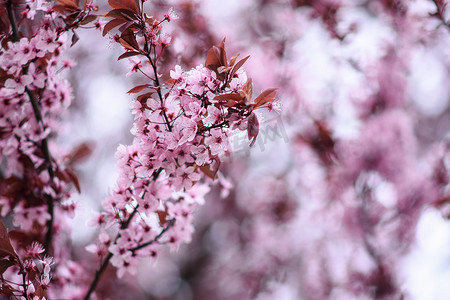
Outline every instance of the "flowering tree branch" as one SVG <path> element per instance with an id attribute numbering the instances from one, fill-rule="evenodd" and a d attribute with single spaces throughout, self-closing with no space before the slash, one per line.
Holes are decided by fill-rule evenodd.
<path id="1" fill-rule="evenodd" d="M 45 235 L 45 241 L 44 245 L 45 249 L 45 254 L 50 256 L 51 252 L 53 232 L 54 212 L 54 199 L 50 196 L 46 196 L 48 212 L 50 217 L 47 223 L 47 231 Z M 40 123 L 44 132 L 46 131 L 46 127 L 43 120 L 41 111 L 39 106 L 38 101 L 33 92 L 25 85 L 25 91 L 29 97 L 31 104 L 33 109 L 34 115 L 38 123 Z M 43 152 L 48 167 L 47 167 L 51 182 L 53 182 L 54 176 L 54 171 L 52 163 L 52 159 L 48 145 L 47 136 L 41 140 L 41 148 Z M 18 39 L 18 35 L 17 26 L 15 21 L 14 14 L 12 7 L 12 0 L 7 0 L 7 9 L 12 31 L 12 41 L 17 43 Z"/>
<path id="2" fill-rule="evenodd" d="M 164 51 L 169 45 L 169 39 L 162 33 L 162 24 L 172 19 L 170 12 L 160 20 L 146 15 L 140 2 L 124 1 L 109 1 L 112 10 L 104 15 L 112 19 L 104 27 L 104 35 L 120 25 L 115 40 L 126 49 L 119 59 L 142 55 L 148 63 L 141 67 L 141 61 L 134 63 L 133 70 L 145 73 L 145 66 L 149 66 L 153 76 L 150 83 L 134 87 L 128 93 L 141 93 L 131 105 L 135 120 L 132 131 L 135 137 L 132 145 L 119 147 L 117 154 L 119 171 L 119 180 L 113 194 L 104 201 L 105 212 L 101 213 L 92 223 L 98 225 L 119 225 L 119 232 L 112 242 L 106 235 L 98 244 L 88 246 L 101 257 L 107 253 L 88 290 L 85 300 L 92 294 L 109 262 L 118 268 L 119 278 L 126 272 L 134 273 L 139 256 L 157 256 L 159 245 L 168 244 L 175 249 L 183 242 L 190 241 L 192 230 L 192 214 L 197 204 L 203 202 L 202 198 L 208 189 L 202 178 L 204 174 L 214 180 L 220 163 L 219 155 L 224 155 L 228 147 L 228 132 L 233 129 L 248 130 L 249 139 L 254 141 L 258 133 L 258 122 L 254 110 L 267 107 L 275 97 L 275 89 L 266 90 L 252 101 L 252 81 L 246 77 L 242 67 L 248 57 L 238 61 L 236 54 L 228 61 L 223 42 L 209 51 L 205 65 L 185 72 L 177 65 L 165 83 L 160 80 L 161 76 L 158 72 L 158 63 Z M 137 211 L 140 216 L 139 220 L 131 218 Z M 154 224 L 154 218 L 158 219 L 158 224 Z"/>

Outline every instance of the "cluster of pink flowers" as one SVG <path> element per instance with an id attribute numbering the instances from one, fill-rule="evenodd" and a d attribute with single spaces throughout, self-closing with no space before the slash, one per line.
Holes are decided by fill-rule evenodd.
<path id="1" fill-rule="evenodd" d="M 116 155 L 119 174 L 117 185 L 112 194 L 102 203 L 105 211 L 91 223 L 100 225 L 106 222 L 106 228 L 117 222 L 122 228 L 120 235 L 113 243 L 103 235 L 97 246 L 88 248 L 103 256 L 109 251 L 114 255 L 111 261 L 118 269 L 119 278 L 125 271 L 134 272 L 139 256 L 157 256 L 159 244 L 170 244 L 172 249 L 177 249 L 181 243 L 190 241 L 193 230 L 192 215 L 197 205 L 204 203 L 204 195 L 210 190 L 203 177 L 205 172 L 210 178 L 214 178 L 222 157 L 227 154 L 230 134 L 234 129 L 247 129 L 253 106 L 243 93 L 243 86 L 251 84 L 244 71 L 240 69 L 231 75 L 231 68 L 218 76 L 218 72 L 202 65 L 185 72 L 178 65 L 170 72 L 169 89 L 165 99 L 161 100 L 156 92 L 144 102 L 136 100 L 131 103 L 131 109 L 136 119 L 132 131 L 135 137 L 132 145 L 119 147 Z"/>
<path id="2" fill-rule="evenodd" d="M 11 286 L 1 285 L 1 293 L 17 297 L 17 293 L 22 295 L 25 299 L 46 298 L 50 280 L 50 269 L 54 278 L 51 296 L 65 285 L 76 282 L 76 272 L 66 272 L 71 264 L 70 256 L 64 249 L 67 239 L 68 227 L 66 223 L 67 212 L 72 213 L 75 206 L 70 197 L 74 186 L 80 190 L 77 177 L 72 169 L 74 161 L 80 156 L 82 148 L 70 153 L 64 152 L 54 145 L 53 140 L 61 129 L 62 121 L 73 98 L 71 87 L 66 79 L 61 75 L 62 71 L 71 67 L 71 63 L 62 57 L 68 45 L 66 31 L 77 27 L 87 16 L 90 8 L 84 11 L 71 4 L 71 13 L 79 11 L 78 23 L 41 3 L 7 1 L 0 8 L 1 24 L 0 40 L 2 44 L 0 51 L 0 158 L 2 167 L 0 174 L 0 214 L 15 227 L 11 240 L 17 248 L 17 255 L 14 250 L 1 254 L 3 265 L 9 259 L 10 263 L 2 268 L 2 277 L 8 278 Z M 9 236 L 3 236 L 2 249 L 10 243 Z"/>
<path id="3" fill-rule="evenodd" d="M 8 281 L 2 281 L 2 290 L 4 294 L 9 294 L 12 296 L 19 297 L 26 294 L 29 299 L 45 299 L 47 294 L 47 290 L 50 284 L 51 277 L 50 273 L 53 262 L 52 258 L 42 256 L 44 252 L 44 247 L 37 242 L 33 242 L 30 246 L 25 249 L 23 258 L 20 262 L 21 271 L 13 277 L 8 278 Z M 27 280 L 24 281 L 22 285 L 17 285 L 16 282 L 21 282 L 23 273 L 27 274 Z M 4 292 L 6 291 L 10 291 L 10 293 Z"/>
<path id="4" fill-rule="evenodd" d="M 64 42 L 56 40 L 56 33 L 50 29 L 50 19 L 44 19 L 42 28 L 31 37 L 22 37 L 19 41 L 7 43 L 7 47 L 3 49 L 0 58 L 0 65 L 5 80 L 0 92 L 0 151 L 5 160 L 6 167 L 3 176 L 11 184 L 19 185 L 24 183 L 23 188 L 30 190 L 16 198 L 5 195 L 0 196 L 3 217 L 13 210 L 14 223 L 25 231 L 31 230 L 35 221 L 43 227 L 50 216 L 46 210 L 47 197 L 60 201 L 68 198 L 66 181 L 53 177 L 59 171 L 56 161 L 49 161 L 48 145 L 43 146 L 43 141 L 58 130 L 60 118 L 70 103 L 72 96 L 68 82 L 56 74 L 68 65 L 60 61 L 60 55 L 64 48 Z M 28 192 L 32 194 L 35 201 L 31 201 Z"/>
<path id="5" fill-rule="evenodd" d="M 6 78 L 4 86 L 0 89 L 0 131 L 1 135 L 0 148 L 7 164 L 7 172 L 4 176 L 9 177 L 22 173 L 25 159 L 35 166 L 39 174 L 39 180 L 43 186 L 38 187 L 40 191 L 55 196 L 65 189 L 62 182 L 53 182 L 47 169 L 47 161 L 41 145 L 43 140 L 58 131 L 59 122 L 61 116 L 70 104 L 72 96 L 68 82 L 56 74 L 62 69 L 67 68 L 67 64 L 59 61 L 60 54 L 63 50 L 64 43 L 56 40 L 56 33 L 47 28 L 39 30 L 32 38 L 23 37 L 16 43 L 9 42 L 0 59 L 0 68 L 6 72 Z M 39 117 L 33 117 L 37 112 L 35 105 L 39 105 Z M 35 214 L 30 212 L 28 219 L 30 223 Z M 8 213 L 8 208 L 4 207 L 2 214 Z M 16 218 L 22 214 L 14 214 Z M 22 207 L 22 211 L 29 209 Z M 17 220 L 18 225 L 23 223 Z M 33 104 L 36 99 L 38 103 Z"/>

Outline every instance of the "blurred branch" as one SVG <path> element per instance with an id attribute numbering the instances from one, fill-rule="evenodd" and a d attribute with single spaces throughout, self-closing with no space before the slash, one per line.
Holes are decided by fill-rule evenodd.
<path id="1" fill-rule="evenodd" d="M 50 218 L 47 223 L 47 231 L 45 237 L 45 241 L 44 245 L 45 249 L 45 254 L 50 256 L 53 233 L 54 209 L 54 202 L 51 196 L 46 197 L 47 203 L 48 211 Z M 27 87 L 25 87 L 25 91 L 29 97 L 36 120 L 41 124 L 44 133 L 46 129 L 43 119 L 38 102 L 38 100 L 32 91 Z M 51 182 L 53 182 L 54 175 L 54 171 L 50 151 L 48 145 L 48 141 L 46 137 L 42 141 L 41 147 L 46 161 L 48 165 L 48 170 Z M 10 22 L 12 30 L 12 34 L 11 38 L 13 42 L 17 42 L 19 40 L 18 35 L 18 31 L 14 16 L 14 13 L 12 7 L 12 1 L 7 1 L 7 7 L 8 15 Z"/>
<path id="2" fill-rule="evenodd" d="M 445 27 L 446 29 L 450 31 L 450 23 L 449 23 L 446 21 L 444 16 L 445 8 L 447 4 L 442 0 L 432 0 L 435 5 L 437 10 L 436 13 L 432 14 L 434 16 L 440 20 Z"/>

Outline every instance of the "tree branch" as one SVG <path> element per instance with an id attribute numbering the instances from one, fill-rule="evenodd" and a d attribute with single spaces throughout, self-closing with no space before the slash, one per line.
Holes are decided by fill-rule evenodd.
<path id="1" fill-rule="evenodd" d="M 45 255 L 50 255 L 53 235 L 54 209 L 54 202 L 52 197 L 46 196 L 48 211 L 50 218 L 47 224 L 47 231 L 45 237 L 45 241 L 44 245 L 45 249 Z M 27 87 L 24 88 L 30 100 L 35 117 L 38 123 L 40 123 L 44 132 L 46 129 L 37 99 L 33 92 Z M 54 171 L 50 151 L 48 146 L 48 142 L 47 138 L 43 138 L 41 145 L 41 149 L 43 152 L 46 161 L 48 165 L 48 170 L 51 182 L 53 182 L 54 175 Z M 12 30 L 12 34 L 11 38 L 13 42 L 18 42 L 18 31 L 14 16 L 14 13 L 12 7 L 12 1 L 7 1 L 7 7 L 8 15 L 10 22 Z"/>
<path id="2" fill-rule="evenodd" d="M 113 256 L 112 252 L 108 252 L 108 254 L 105 259 L 102 263 L 100 267 L 96 272 L 93 280 L 84 298 L 84 300 L 89 300 L 91 295 L 95 290 L 102 275 L 109 263 Z M 139 206 L 137 205 L 126 221 L 126 222 L 121 225 L 120 230 L 126 229 L 129 225 L 133 218 L 136 214 Z M 116 244 L 121 235 L 119 230 L 114 240 L 114 244 Z"/>
<path id="3" fill-rule="evenodd" d="M 128 251 L 134 252 L 141 249 L 146 247 L 156 242 L 161 238 L 164 233 L 170 229 L 170 227 L 174 225 L 175 221 L 175 219 L 173 219 L 168 221 L 168 225 L 152 240 L 144 243 L 138 246 L 128 249 Z"/>

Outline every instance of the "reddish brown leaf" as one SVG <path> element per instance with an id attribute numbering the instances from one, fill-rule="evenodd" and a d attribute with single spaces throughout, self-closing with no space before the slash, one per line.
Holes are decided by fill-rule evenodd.
<path id="1" fill-rule="evenodd" d="M 139 52 L 133 51 L 130 51 L 126 52 L 119 56 L 118 59 L 119 60 L 130 57 L 135 56 L 140 54 Z"/>
<path id="2" fill-rule="evenodd" d="M 136 38 L 134 32 L 128 29 L 127 29 L 121 34 L 121 38 L 129 44 L 134 50 L 138 50 L 140 49 L 139 45 L 136 40 Z"/>
<path id="3" fill-rule="evenodd" d="M 65 171 L 58 170 L 55 174 L 57 178 L 61 180 L 61 181 L 68 182 L 70 180 L 68 176 Z"/>
<path id="4" fill-rule="evenodd" d="M 143 106 L 147 108 L 146 101 L 155 93 L 153 92 L 149 92 L 138 96 L 137 99 Z"/>
<path id="5" fill-rule="evenodd" d="M 118 26 L 128 21 L 124 19 L 114 19 L 110 21 L 109 21 L 104 27 L 102 35 L 105 36 L 109 31 Z"/>
<path id="6" fill-rule="evenodd" d="M 89 15 L 84 19 L 86 20 L 84 20 L 79 24 L 84 25 L 85 25 L 95 20 L 96 20 L 97 17 L 94 15 Z"/>
<path id="7" fill-rule="evenodd" d="M 229 66 L 232 67 L 235 63 L 237 59 L 240 54 L 237 54 L 233 55 L 230 59 Z"/>
<path id="8" fill-rule="evenodd" d="M 66 7 L 64 5 L 58 4 L 56 6 L 55 4 L 52 8 L 52 10 L 61 14 L 64 14 L 65 10 L 66 12 Z"/>
<path id="9" fill-rule="evenodd" d="M 39 297 L 39 299 L 46 299 L 47 297 L 47 289 L 45 288 L 41 285 L 39 285 L 35 292 L 35 296 Z"/>
<path id="10" fill-rule="evenodd" d="M 168 79 L 165 83 L 169 85 L 172 85 L 176 83 L 176 80 L 172 78 Z"/>
<path id="11" fill-rule="evenodd" d="M 240 94 L 236 93 L 227 93 L 229 94 L 224 94 L 216 96 L 214 99 L 214 100 L 223 101 L 231 100 L 236 101 L 242 101 L 243 99 L 243 98 Z"/>
<path id="12" fill-rule="evenodd" d="M 224 47 L 220 47 L 219 49 L 220 57 L 220 62 L 221 66 L 228 67 L 228 64 L 226 52 Z"/>
<path id="13" fill-rule="evenodd" d="M 250 101 L 252 97 L 252 79 L 250 78 L 248 78 L 247 82 L 243 85 L 242 90 L 242 96 L 246 98 L 248 102 L 249 101 Z"/>
<path id="14" fill-rule="evenodd" d="M 134 0 L 135 4 L 137 8 L 137 11 L 140 12 L 141 12 L 141 6 L 140 8 L 141 2 L 140 0 Z"/>
<path id="15" fill-rule="evenodd" d="M 68 156 L 68 165 L 71 165 L 84 159 L 91 155 L 91 154 L 93 150 L 93 145 L 89 143 L 83 143 L 79 145 L 73 150 L 71 152 Z"/>
<path id="16" fill-rule="evenodd" d="M 108 17 L 109 17 L 117 19 L 125 19 L 129 21 L 137 20 L 136 19 L 136 15 L 132 12 L 128 10 L 124 9 L 114 9 L 108 12 L 101 16 Z"/>
<path id="17" fill-rule="evenodd" d="M 70 47 L 71 47 L 76 44 L 77 41 L 78 43 L 79 37 L 75 32 L 76 31 L 73 31 L 72 40 L 71 38 L 71 43 Z"/>
<path id="18" fill-rule="evenodd" d="M 0 221 L 0 258 L 7 258 L 8 256 L 12 258 L 18 258 L 18 257 L 12 245 L 11 244 L 9 236 L 6 228 L 1 220 Z"/>
<path id="19" fill-rule="evenodd" d="M 259 123 L 257 117 L 255 113 L 252 113 L 249 117 L 247 127 L 248 139 L 251 140 L 250 147 L 252 147 L 256 141 L 259 131 Z"/>
<path id="20" fill-rule="evenodd" d="M 0 259 L 0 275 L 4 273 L 8 268 L 14 265 L 18 264 L 18 262 L 14 259 Z"/>
<path id="21" fill-rule="evenodd" d="M 122 38 L 119 38 L 119 43 L 127 49 L 130 50 L 134 51 L 137 50 L 126 41 Z"/>
<path id="22" fill-rule="evenodd" d="M 70 0 L 57 0 L 57 2 L 58 2 L 64 6 L 66 8 L 74 10 L 78 10 L 79 8 L 78 6 L 74 1 Z"/>
<path id="23" fill-rule="evenodd" d="M 221 65 L 227 67 L 228 65 L 226 53 L 225 48 L 225 42 L 226 38 L 224 38 L 218 48 L 219 48 L 220 58 Z"/>
<path id="24" fill-rule="evenodd" d="M 255 108 L 259 107 L 269 102 L 273 101 L 273 100 L 275 97 L 277 88 L 272 88 L 264 91 L 254 100 L 255 106 Z"/>
<path id="25" fill-rule="evenodd" d="M 205 64 L 206 67 L 214 70 L 221 66 L 220 59 L 220 54 L 217 48 L 218 47 L 213 47 L 208 50 L 207 58 Z"/>
<path id="26" fill-rule="evenodd" d="M 65 171 L 68 176 L 70 179 L 70 180 L 74 185 L 78 192 L 79 193 L 81 193 L 81 189 L 79 181 L 77 176 L 74 171 L 68 168 Z"/>
<path id="27" fill-rule="evenodd" d="M 131 89 L 126 93 L 130 94 L 133 93 L 137 93 L 147 88 L 151 87 L 151 85 L 147 84 L 143 84 L 145 85 L 140 85 L 135 87 Z"/>
<path id="28" fill-rule="evenodd" d="M 6 183 L 6 189 L 3 193 L 4 196 L 9 197 L 15 197 L 15 195 L 23 189 L 25 188 L 25 184 L 22 179 L 19 178 L 15 176 L 10 176 L 12 177 L 8 177 L 4 182 Z"/>
<path id="29" fill-rule="evenodd" d="M 113 8 L 116 9 L 122 9 L 129 10 L 135 13 L 138 13 L 138 6 L 137 6 L 135 1 L 133 0 L 108 0 L 109 5 Z"/>
<path id="30" fill-rule="evenodd" d="M 157 212 L 159 220 L 159 224 L 162 226 L 166 223 L 166 219 L 168 214 L 166 211 L 157 210 L 156 212 Z"/>
<path id="31" fill-rule="evenodd" d="M 199 167 L 202 172 L 207 176 L 212 179 L 215 179 L 217 173 L 219 169 L 220 163 L 220 161 L 218 161 L 217 166 L 213 167 L 209 164 L 204 165 L 200 166 Z"/>
<path id="32" fill-rule="evenodd" d="M 235 73 L 240 69 L 250 56 L 248 56 L 244 58 L 239 61 L 233 68 L 230 74 L 230 78 L 232 78 Z"/>

